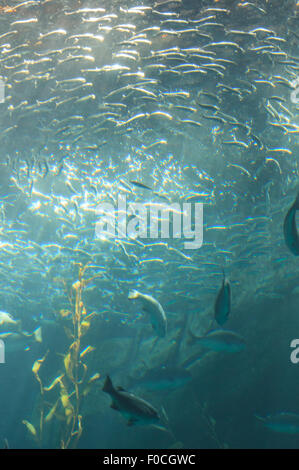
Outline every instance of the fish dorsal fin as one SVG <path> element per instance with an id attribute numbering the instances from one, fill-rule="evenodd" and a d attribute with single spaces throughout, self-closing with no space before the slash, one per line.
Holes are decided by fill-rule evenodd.
<path id="1" fill-rule="evenodd" d="M 127 391 L 123 388 L 124 387 L 118 386 L 116 387 L 117 391 L 122 391 L 123 392 Z"/>

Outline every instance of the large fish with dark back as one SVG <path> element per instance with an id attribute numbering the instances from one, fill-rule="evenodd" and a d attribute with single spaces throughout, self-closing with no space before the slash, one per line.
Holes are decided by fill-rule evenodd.
<path id="1" fill-rule="evenodd" d="M 192 377 L 189 371 L 186 370 L 181 367 L 167 366 L 162 366 L 147 370 L 143 376 L 133 381 L 133 386 L 142 387 L 148 390 L 154 391 L 173 390 L 182 387 L 191 381 Z"/>
<path id="2" fill-rule="evenodd" d="M 111 396 L 112 400 L 111 408 L 118 411 L 128 420 L 127 423 L 130 426 L 137 424 L 157 424 L 161 420 L 158 412 L 151 404 L 129 392 L 120 387 L 115 388 L 109 376 L 107 376 L 103 387 L 103 391 Z"/>
<path id="3" fill-rule="evenodd" d="M 299 237 L 296 225 L 296 213 L 299 208 L 299 191 L 296 198 L 293 204 L 288 211 L 285 217 L 283 226 L 285 242 L 290 251 L 297 257 L 299 254 Z"/>
<path id="4" fill-rule="evenodd" d="M 233 353 L 238 352 L 243 350 L 246 346 L 244 338 L 240 335 L 232 331 L 224 329 L 216 329 L 218 330 L 213 330 L 204 335 L 199 337 L 195 335 L 190 331 L 189 332 L 190 340 L 187 342 L 192 343 L 196 342 L 205 348 L 212 351 L 221 352 L 226 352 Z"/>

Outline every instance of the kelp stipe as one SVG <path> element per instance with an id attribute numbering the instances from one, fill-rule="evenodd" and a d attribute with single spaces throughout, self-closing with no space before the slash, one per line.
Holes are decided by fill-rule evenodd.
<path id="1" fill-rule="evenodd" d="M 99 372 L 88 377 L 88 366 L 87 362 L 88 354 L 95 349 L 91 345 L 81 350 L 81 339 L 89 330 L 93 314 L 87 314 L 82 298 L 84 288 L 95 278 L 83 279 L 88 265 L 83 266 L 81 263 L 77 263 L 79 270 L 78 278 L 69 291 L 64 283 L 70 306 L 70 310 L 61 310 L 60 315 L 67 323 L 64 328 L 67 337 L 70 342 L 63 357 L 62 370 L 58 371 L 56 378 L 46 388 L 41 378 L 39 372 L 47 357 L 49 350 L 43 358 L 35 360 L 32 369 L 33 373 L 40 386 L 40 404 L 38 409 L 39 421 L 33 424 L 24 419 L 23 423 L 40 448 L 46 446 L 45 430 L 51 421 L 56 420 L 60 430 L 60 442 L 59 447 L 64 449 L 76 447 L 83 431 L 83 418 L 81 407 L 83 397 L 87 395 L 100 376 Z M 45 399 L 51 394 L 51 402 Z"/>

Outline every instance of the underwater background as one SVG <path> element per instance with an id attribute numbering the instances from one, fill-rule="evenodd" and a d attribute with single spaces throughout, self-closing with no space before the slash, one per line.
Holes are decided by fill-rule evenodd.
<path id="1" fill-rule="evenodd" d="M 288 246 L 283 227 L 287 213 L 295 222 L 298 186 L 299 80 L 299 6 L 296 0 L 202 0 L 100 0 L 56 0 L 26 1 L 0 0 L 0 75 L 3 94 L 0 110 L 0 333 L 5 351 L 5 363 L 0 363 L 0 447 L 21 448 L 239 448 L 299 448 L 299 365 L 291 361 L 291 341 L 299 336 L 298 305 L 298 259 Z M 98 233 L 99 207 L 118 207 L 119 197 L 148 208 L 174 205 L 176 213 L 190 205 L 203 203 L 203 245 L 197 249 L 185 249 L 186 237 L 173 231 L 175 216 L 170 217 L 170 237 L 146 237 L 136 223 L 136 235 Z M 159 416 L 158 426 L 137 421 L 145 417 L 138 398 L 153 406 Z M 102 390 L 106 375 L 110 376 L 116 389 L 113 400 Z M 150 297 L 151 311 L 129 293 L 135 290 Z M 165 330 L 162 335 L 153 316 L 159 311 Z M 137 403 L 131 423 L 132 410 L 123 410 L 128 403 Z M 121 393 L 124 401 L 115 404 Z"/>

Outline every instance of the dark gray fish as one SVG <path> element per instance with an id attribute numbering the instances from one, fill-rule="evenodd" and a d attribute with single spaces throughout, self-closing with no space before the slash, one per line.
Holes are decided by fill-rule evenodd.
<path id="1" fill-rule="evenodd" d="M 135 186 L 139 188 L 144 189 L 151 191 L 152 191 L 154 190 L 150 187 L 140 182 L 132 180 L 130 180 L 130 183 Z"/>
<path id="2" fill-rule="evenodd" d="M 226 322 L 228 318 L 231 308 L 231 292 L 230 285 L 229 281 L 225 278 L 225 274 L 223 271 L 223 280 L 222 285 L 218 293 L 215 303 L 214 309 L 215 315 L 215 319 L 220 326 L 223 326 Z"/>
<path id="3" fill-rule="evenodd" d="M 283 226 L 285 242 L 290 251 L 297 257 L 299 254 L 299 237 L 296 225 L 296 212 L 299 208 L 299 192 L 295 201 L 288 211 L 285 217 Z"/>
<path id="4" fill-rule="evenodd" d="M 109 376 L 107 376 L 103 387 L 103 391 L 108 394 L 109 394 L 112 399 L 111 408 L 118 411 L 128 420 L 127 424 L 130 426 L 137 424 L 157 424 L 160 420 L 158 411 L 149 403 L 133 394 L 126 391 L 120 387 L 115 388 Z"/>

